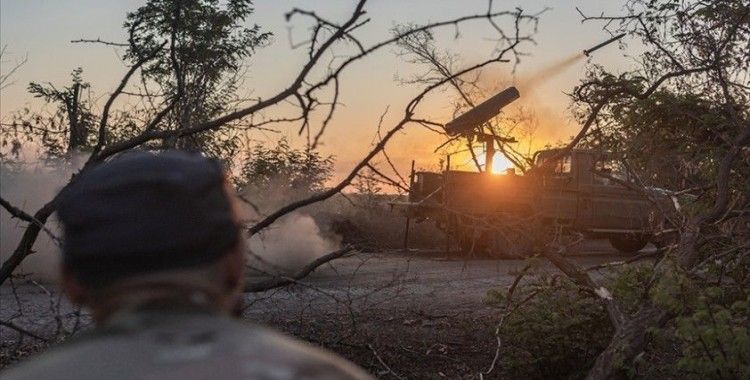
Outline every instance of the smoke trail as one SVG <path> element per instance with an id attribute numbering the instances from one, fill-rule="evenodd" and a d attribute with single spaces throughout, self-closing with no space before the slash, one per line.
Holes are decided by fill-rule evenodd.
<path id="1" fill-rule="evenodd" d="M 479 84 L 488 94 L 492 94 L 511 85 L 516 86 L 521 94 L 521 98 L 504 110 L 506 118 L 518 120 L 532 117 L 511 133 L 521 142 L 516 146 L 517 150 L 530 152 L 543 148 L 546 144 L 565 139 L 571 120 L 566 114 L 551 107 L 550 95 L 540 91 L 542 85 L 574 67 L 586 58 L 582 53 L 576 52 L 544 66 L 530 73 L 522 73 L 518 76 L 512 77 L 497 71 L 489 71 L 482 74 Z"/>
<path id="2" fill-rule="evenodd" d="M 583 53 L 578 52 L 551 63 L 531 73 L 520 75 L 516 77 L 511 77 L 496 71 L 484 72 L 481 77 L 481 84 L 483 88 L 488 89 L 492 88 L 497 89 L 504 88 L 509 85 L 513 85 L 517 87 L 521 94 L 521 101 L 528 99 L 528 95 L 534 92 L 539 85 L 550 80 L 571 68 L 586 58 Z M 514 104 L 518 104 L 517 100 Z"/>
<path id="3" fill-rule="evenodd" d="M 568 69 L 572 67 L 579 62 L 585 59 L 584 53 L 576 53 L 551 64 L 550 64 L 531 74 L 525 75 L 518 80 L 517 86 L 523 94 L 526 91 L 533 91 L 541 83 L 548 81 L 556 76 L 561 74 Z"/>

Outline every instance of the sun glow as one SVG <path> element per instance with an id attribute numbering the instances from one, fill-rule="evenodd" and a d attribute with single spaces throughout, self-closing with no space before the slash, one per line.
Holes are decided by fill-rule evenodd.
<path id="1" fill-rule="evenodd" d="M 514 167 L 514 165 L 502 154 L 498 152 L 494 155 L 492 169 L 492 174 L 505 174 L 506 170 Z"/>

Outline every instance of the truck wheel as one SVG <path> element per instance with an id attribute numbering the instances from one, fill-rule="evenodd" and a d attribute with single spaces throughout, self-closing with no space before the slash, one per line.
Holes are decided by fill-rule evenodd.
<path id="1" fill-rule="evenodd" d="M 612 246 L 619 251 L 625 253 L 632 253 L 637 252 L 643 249 L 649 242 L 648 238 L 640 236 L 623 236 L 619 237 L 613 237 L 609 239 Z"/>

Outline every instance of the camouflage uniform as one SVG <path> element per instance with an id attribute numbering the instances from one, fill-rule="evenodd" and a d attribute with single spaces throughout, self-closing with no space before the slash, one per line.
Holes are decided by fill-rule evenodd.
<path id="1" fill-rule="evenodd" d="M 270 379 L 371 379 L 370 375 L 348 362 L 322 350 L 294 340 L 264 328 L 248 324 L 193 307 L 172 307 L 167 308 L 121 312 L 112 316 L 100 327 L 15 368 L 11 368 L 0 376 L 4 380 L 31 379 Z"/>

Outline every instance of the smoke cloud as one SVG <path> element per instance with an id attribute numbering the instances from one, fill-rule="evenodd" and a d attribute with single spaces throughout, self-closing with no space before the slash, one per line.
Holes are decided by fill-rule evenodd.
<path id="1" fill-rule="evenodd" d="M 250 266 L 269 272 L 293 273 L 314 260 L 334 250 L 338 249 L 340 244 L 338 239 L 325 236 L 312 216 L 304 214 L 290 214 L 264 231 L 249 239 L 248 246 L 252 253 Z"/>
<path id="2" fill-rule="evenodd" d="M 339 248 L 341 238 L 321 230 L 314 217 L 316 211 L 308 209 L 307 213 L 296 212 L 284 217 L 260 233 L 247 240 L 247 246 L 251 250 L 250 265 L 268 272 L 279 273 L 292 273 L 319 257 Z M 42 162 L 28 163 L 3 162 L 0 166 L 0 195 L 13 205 L 31 214 L 53 198 L 85 161 L 85 155 L 69 160 L 50 160 Z M 58 280 L 61 251 L 56 241 L 41 231 L 33 248 L 34 253 L 26 258 L 15 273 L 29 275 L 33 278 L 47 282 Z M 299 199 L 307 194 L 278 191 L 285 187 L 281 184 L 273 187 L 276 191 L 252 191 L 252 202 L 260 206 L 258 210 L 242 202 L 243 220 L 256 220 L 290 201 Z M 27 226 L 26 222 L 13 218 L 4 208 L 0 209 L 0 260 L 5 261 L 12 255 Z M 46 224 L 51 233 L 58 238 L 62 238 L 62 232 L 54 213 Z"/>
<path id="3" fill-rule="evenodd" d="M 68 160 L 53 160 L 28 163 L 3 162 L 0 166 L 0 193 L 2 197 L 13 205 L 32 215 L 38 209 L 53 198 L 85 161 L 85 157 L 81 155 Z M 60 260 L 60 249 L 55 240 L 42 230 L 33 248 L 34 253 L 28 256 L 16 271 L 15 274 L 30 274 L 33 278 L 44 281 L 55 281 L 58 277 L 58 267 Z M 11 256 L 22 236 L 27 226 L 26 222 L 11 217 L 10 213 L 3 208 L 0 212 L 0 260 L 4 261 Z M 54 214 L 47 222 L 47 229 L 57 237 L 63 237 Z"/>
<path id="4" fill-rule="evenodd" d="M 249 259 L 249 266 L 265 273 L 291 274 L 318 258 L 332 251 L 339 249 L 341 244 L 341 237 L 323 230 L 316 220 L 316 215 L 321 212 L 321 207 L 312 206 L 285 216 L 269 227 L 247 240 L 247 245 L 251 252 Z M 250 225 L 264 216 L 289 203 L 307 197 L 309 192 L 301 191 L 295 191 L 288 189 L 288 181 L 281 179 L 274 179 L 271 186 L 265 186 L 261 188 L 246 188 L 241 192 L 241 196 L 253 204 L 242 203 L 243 219 L 248 220 Z"/>

